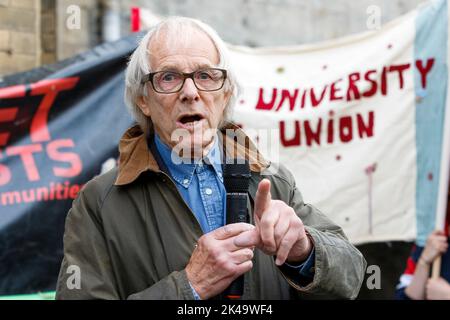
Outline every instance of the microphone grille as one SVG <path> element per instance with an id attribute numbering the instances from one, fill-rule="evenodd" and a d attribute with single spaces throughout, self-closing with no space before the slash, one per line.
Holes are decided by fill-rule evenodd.
<path id="1" fill-rule="evenodd" d="M 224 166 L 224 175 L 223 173 L 225 189 L 229 193 L 247 193 L 249 186 L 249 180 L 251 176 L 249 163 L 246 159 L 244 163 L 226 163 Z"/>

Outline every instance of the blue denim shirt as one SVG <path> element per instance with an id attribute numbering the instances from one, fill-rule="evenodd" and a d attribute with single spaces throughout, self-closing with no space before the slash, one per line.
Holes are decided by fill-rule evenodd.
<path id="1" fill-rule="evenodd" d="M 183 198 L 195 215 L 204 233 L 212 231 L 224 225 L 225 219 L 226 191 L 223 182 L 220 149 L 216 138 L 212 148 L 203 161 L 201 159 L 193 163 L 183 163 L 176 153 L 172 153 L 170 148 L 160 140 L 159 136 L 155 134 L 155 143 L 159 153 L 176 185 Z"/>
<path id="2" fill-rule="evenodd" d="M 209 152 L 204 158 L 192 163 L 184 163 L 176 154 L 172 152 L 171 148 L 161 141 L 159 136 L 155 133 L 155 144 L 161 158 L 176 184 L 178 190 L 196 217 L 204 233 L 207 233 L 225 225 L 226 213 L 226 191 L 223 182 L 223 177 L 221 156 L 217 136 L 215 139 L 213 146 Z M 285 263 L 291 270 L 298 270 L 300 278 L 312 279 L 314 275 L 315 250 L 313 249 L 307 260 L 303 263 L 297 266 L 293 266 Z M 198 301 L 199 297 L 193 288 L 194 296 Z"/>

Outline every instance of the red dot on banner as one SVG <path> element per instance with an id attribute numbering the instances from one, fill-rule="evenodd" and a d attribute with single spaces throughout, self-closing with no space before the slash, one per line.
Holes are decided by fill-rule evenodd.
<path id="1" fill-rule="evenodd" d="M 245 102 L 244 98 L 243 100 L 242 98 L 239 102 L 240 104 L 244 104 Z"/>
<path id="2" fill-rule="evenodd" d="M 334 112 L 332 109 L 330 112 L 329 110 L 329 115 L 330 117 L 334 116 Z"/>
<path id="3" fill-rule="evenodd" d="M 428 173 L 428 180 L 431 180 L 429 181 L 433 180 L 433 174 L 432 173 Z"/>
<path id="4" fill-rule="evenodd" d="M 337 155 L 336 158 L 337 161 L 340 161 L 341 160 L 341 156 L 339 155 Z"/>
<path id="5" fill-rule="evenodd" d="M 387 48 L 390 49 L 392 48 L 392 44 L 388 44 Z"/>

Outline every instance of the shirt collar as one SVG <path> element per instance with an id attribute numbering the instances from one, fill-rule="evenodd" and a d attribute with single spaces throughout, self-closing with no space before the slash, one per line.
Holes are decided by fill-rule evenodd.
<path id="1" fill-rule="evenodd" d="M 139 125 L 135 125 L 126 130 L 122 136 L 119 143 L 119 154 L 117 174 L 114 185 L 121 186 L 132 183 L 144 172 L 158 172 L 162 171 L 155 158 L 156 144 L 154 149 L 149 151 L 148 137 L 154 137 L 155 132 L 150 121 L 150 127 L 146 135 Z M 234 151 L 236 151 L 239 158 L 248 158 L 250 162 L 250 168 L 252 172 L 261 172 L 270 167 L 270 161 L 266 160 L 258 151 L 255 146 L 238 126 L 230 122 L 222 127 L 218 135 L 221 139 L 219 140 L 220 156 L 231 158 L 235 156 Z M 246 141 L 245 145 L 240 144 L 239 141 Z M 223 146 L 233 146 L 226 148 Z M 236 135 L 238 139 L 236 142 Z"/>
<path id="2" fill-rule="evenodd" d="M 223 183 L 221 159 L 221 155 L 217 136 L 215 136 L 212 148 L 204 158 L 202 164 L 202 158 L 194 162 L 186 162 L 175 153 L 173 152 L 171 148 L 162 141 L 159 136 L 155 132 L 155 145 L 161 157 L 168 169 L 173 179 L 185 188 L 188 188 L 192 182 L 193 176 L 196 170 L 197 166 L 205 164 L 212 166 L 220 181 Z"/>

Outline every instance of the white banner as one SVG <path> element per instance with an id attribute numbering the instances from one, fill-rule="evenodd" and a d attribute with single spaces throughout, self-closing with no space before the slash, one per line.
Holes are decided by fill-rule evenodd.
<path id="1" fill-rule="evenodd" d="M 415 239 L 418 230 L 420 243 L 434 227 L 439 180 L 442 172 L 440 167 L 447 87 L 447 1 L 436 1 L 397 19 L 379 30 L 324 43 L 294 47 L 255 48 L 232 46 L 232 58 L 238 79 L 245 89 L 235 108 L 234 118 L 268 154 L 269 159 L 283 163 L 292 171 L 306 202 L 319 208 L 343 228 L 353 243 Z M 279 148 L 266 147 L 267 140 L 278 142 Z M 273 129 L 266 135 L 261 129 Z"/>
<path id="2" fill-rule="evenodd" d="M 305 202 L 315 205 L 342 227 L 353 243 L 416 239 L 417 243 L 423 245 L 428 234 L 435 228 L 442 228 L 446 207 L 450 151 L 450 111 L 446 114 L 448 83 L 448 8 L 446 0 L 434 0 L 382 27 L 381 29 L 318 44 L 288 47 L 256 48 L 229 45 L 237 78 L 244 90 L 235 107 L 234 119 L 253 139 L 271 160 L 283 163 L 292 171 Z M 149 27 L 163 19 L 147 10 L 142 10 L 142 24 Z"/>

